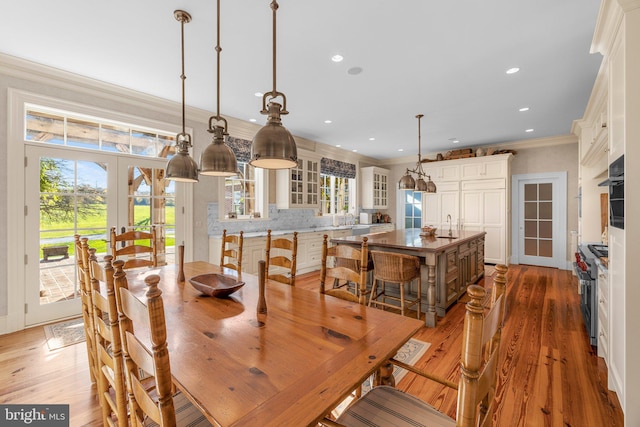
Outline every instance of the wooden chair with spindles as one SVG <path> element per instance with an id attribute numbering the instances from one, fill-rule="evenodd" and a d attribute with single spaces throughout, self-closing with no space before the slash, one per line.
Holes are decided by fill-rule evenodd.
<path id="1" fill-rule="evenodd" d="M 142 267 L 157 267 L 156 227 L 152 225 L 149 232 L 134 230 L 125 231 L 118 235 L 115 227 L 111 227 L 110 240 L 111 255 L 116 259 L 122 259 L 125 261 L 124 268 L 127 269 Z M 148 244 L 141 243 L 148 240 Z"/>
<path id="2" fill-rule="evenodd" d="M 456 390 L 458 394 L 456 418 L 452 419 L 425 402 L 407 393 L 394 388 L 393 376 L 389 385 L 378 385 L 348 408 L 335 421 L 328 419 L 322 420 L 322 424 L 329 426 L 365 427 L 382 426 L 427 426 L 472 427 L 492 425 L 492 416 L 497 376 L 497 371 L 501 332 L 505 309 L 506 274 L 507 267 L 499 264 L 496 268 L 492 298 L 492 306 L 487 311 L 482 304 L 487 290 L 477 285 L 469 286 L 468 291 L 470 299 L 466 306 L 463 330 L 459 383 L 454 383 L 394 359 L 390 359 L 391 363 L 429 380 L 435 381 Z M 381 384 L 381 379 L 375 379 L 374 384 Z"/>
<path id="3" fill-rule="evenodd" d="M 329 295 L 363 304 L 366 304 L 367 265 L 369 254 L 368 250 L 367 237 L 363 237 L 362 241 L 361 248 L 357 249 L 349 245 L 340 245 L 328 246 L 328 235 L 323 236 L 321 269 L 320 276 L 320 292 Z M 348 284 L 352 284 L 355 292 L 350 292 Z"/>
<path id="4" fill-rule="evenodd" d="M 145 296 L 142 300 L 129 291 L 126 274 L 116 274 L 116 281 L 125 367 L 125 374 L 128 396 L 131 425 L 135 427 L 149 426 L 152 422 L 162 427 L 185 426 L 197 427 L 211 425 L 199 409 L 191 403 L 183 393 L 175 391 L 172 380 L 167 340 L 167 334 L 162 293 L 158 286 L 160 279 L 159 275 L 150 275 L 145 278 L 147 289 Z"/>
<path id="5" fill-rule="evenodd" d="M 92 290 L 93 314 L 94 321 L 97 369 L 96 371 L 98 396 L 102 411 L 103 425 L 125 427 L 129 425 L 126 398 L 126 389 L 123 370 L 123 358 L 114 280 L 114 271 L 111 254 L 104 257 L 104 263 L 99 263 L 94 254 L 91 258 L 90 262 Z"/>
<path id="6" fill-rule="evenodd" d="M 225 228 L 222 235 L 222 242 L 220 264 L 221 267 L 229 268 L 235 270 L 240 274 L 242 270 L 242 261 L 243 239 L 243 231 L 240 231 L 238 235 L 228 235 Z"/>
<path id="7" fill-rule="evenodd" d="M 80 286 L 81 302 L 82 313 L 87 351 L 90 379 L 92 383 L 96 381 L 98 377 L 96 371 L 97 367 L 95 339 L 95 332 L 93 314 L 93 303 L 91 295 L 92 291 L 89 262 L 90 258 L 90 249 L 88 245 L 88 238 L 75 235 L 74 237 L 76 262 L 78 270 L 78 278 Z M 93 253 L 96 249 L 91 249 Z"/>
<path id="8" fill-rule="evenodd" d="M 265 260 L 266 264 L 266 272 L 268 279 L 275 280 L 295 287 L 296 264 L 297 266 L 297 232 L 294 232 L 292 240 L 285 238 L 271 238 L 271 230 L 267 230 L 267 234 Z"/>

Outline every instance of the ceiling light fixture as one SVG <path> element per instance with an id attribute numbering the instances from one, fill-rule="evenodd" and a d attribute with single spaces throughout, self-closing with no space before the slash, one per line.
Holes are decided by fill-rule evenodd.
<path id="1" fill-rule="evenodd" d="M 181 52 L 182 72 L 181 76 L 182 84 L 182 132 L 176 135 L 176 144 L 178 151 L 168 162 L 165 171 L 165 178 L 169 180 L 184 182 L 198 182 L 198 168 L 196 162 L 189 156 L 189 148 L 192 148 L 191 137 L 185 130 L 185 80 L 186 78 L 184 70 L 184 24 L 191 21 L 191 17 L 189 13 L 181 10 L 175 10 L 174 15 L 175 19 L 181 22 Z"/>
<path id="2" fill-rule="evenodd" d="M 217 94 L 216 115 L 209 118 L 209 127 L 208 132 L 214 135 L 212 143 L 207 146 L 200 158 L 200 173 L 204 175 L 213 176 L 232 176 L 237 175 L 238 166 L 236 156 L 228 145 L 225 144 L 224 137 L 228 135 L 228 124 L 226 119 L 220 115 L 220 54 L 222 49 L 220 45 L 220 0 L 217 0 L 217 44 L 215 49 L 217 53 Z M 218 123 L 214 126 L 214 120 Z M 218 124 L 223 123 L 224 127 Z"/>
<path id="3" fill-rule="evenodd" d="M 421 133 L 420 122 L 423 115 L 419 114 L 415 116 L 418 120 L 418 161 L 414 169 L 407 169 L 405 175 L 400 180 L 397 187 L 401 190 L 410 190 L 419 192 L 436 193 L 436 185 L 431 179 L 431 177 L 425 173 L 422 166 L 421 149 Z M 417 180 L 412 177 L 412 173 L 417 175 Z M 426 182 L 423 177 L 428 177 Z"/>
<path id="4" fill-rule="evenodd" d="M 286 107 L 286 96 L 276 90 L 276 12 L 279 7 L 277 1 L 273 0 L 270 4 L 272 11 L 272 22 L 273 28 L 272 32 L 273 76 L 273 90 L 263 95 L 261 114 L 268 115 L 267 124 L 257 132 L 253 139 L 251 147 L 251 157 L 250 164 L 255 167 L 270 169 L 287 169 L 297 165 L 297 149 L 295 141 L 292 135 L 282 124 L 280 116 L 288 114 Z M 279 95 L 284 100 L 282 105 L 273 101 Z M 270 97 L 267 110 L 267 97 Z"/>
<path id="5" fill-rule="evenodd" d="M 529 111 L 530 108 L 528 107 L 523 107 L 519 109 L 520 112 L 524 112 Z"/>
<path id="6" fill-rule="evenodd" d="M 530 128 L 531 129 L 526 129 L 525 132 L 529 133 L 534 131 L 534 129 Z"/>
<path id="7" fill-rule="evenodd" d="M 340 62 L 344 59 L 342 55 L 336 54 L 337 55 L 333 55 L 331 59 L 332 59 L 333 62 Z"/>
<path id="8" fill-rule="evenodd" d="M 509 68 L 506 72 L 506 74 L 514 74 L 518 72 L 519 72 L 520 68 L 516 67 L 511 67 L 513 68 Z"/>

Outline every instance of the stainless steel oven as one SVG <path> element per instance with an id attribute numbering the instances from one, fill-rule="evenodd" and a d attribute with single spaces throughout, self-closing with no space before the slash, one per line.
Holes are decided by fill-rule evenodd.
<path id="1" fill-rule="evenodd" d="M 596 258 L 608 256 L 608 247 L 605 245 L 595 244 L 580 244 L 576 256 L 576 261 L 573 265 L 580 284 L 580 306 L 591 346 L 597 346 L 597 334 L 598 326 L 597 309 L 598 305 L 597 294 L 597 272 Z"/>
<path id="2" fill-rule="evenodd" d="M 610 164 L 609 169 L 609 178 L 605 181 L 599 184 L 599 186 L 608 186 L 609 190 L 609 225 L 617 228 L 624 229 L 624 155 L 623 155 Z"/>

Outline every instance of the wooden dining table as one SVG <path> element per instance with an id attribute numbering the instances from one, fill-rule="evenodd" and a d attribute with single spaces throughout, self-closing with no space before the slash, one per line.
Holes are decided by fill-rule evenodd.
<path id="1" fill-rule="evenodd" d="M 227 298 L 205 297 L 189 283 L 189 278 L 203 273 L 221 273 L 232 275 L 236 272 L 205 262 L 184 263 L 185 282 L 179 282 L 177 266 L 169 265 L 140 272 L 132 271 L 127 273 L 129 288 L 142 299 L 145 291 L 144 276 L 158 273 L 163 297 L 171 368 L 174 383 L 206 416 L 215 426 L 302 426 L 313 425 L 336 406 L 367 378 L 384 365 L 423 324 L 417 320 L 342 300 L 310 290 L 290 286 L 274 281 L 266 281 L 267 314 L 257 314 L 258 290 L 258 276 L 244 273 L 237 278 L 246 284 Z"/>

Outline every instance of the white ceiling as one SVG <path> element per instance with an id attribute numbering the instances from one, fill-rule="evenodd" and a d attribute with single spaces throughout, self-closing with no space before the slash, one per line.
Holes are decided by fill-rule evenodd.
<path id="1" fill-rule="evenodd" d="M 282 122 L 293 134 L 381 159 L 417 154 L 417 114 L 422 112 L 422 152 L 445 152 L 452 149 L 569 134 L 572 121 L 582 117 L 602 58 L 589 52 L 600 1 L 596 0 L 472 0 L 442 1 L 408 0 L 395 2 L 376 0 L 280 0 L 277 16 L 277 89 L 286 94 L 289 113 Z M 180 101 L 180 23 L 173 18 L 174 9 L 185 9 L 194 19 L 185 26 L 186 103 L 215 113 L 216 105 L 216 2 L 212 0 L 91 0 L 3 0 L 1 8 L 4 19 L 0 29 L 0 52 L 19 57 L 175 101 Z M 260 115 L 261 100 L 253 94 L 272 90 L 271 11 L 268 0 L 221 0 L 221 115 L 265 123 L 265 117 Z M 330 59 L 336 52 L 344 56 L 344 62 L 334 63 Z M 506 69 L 519 66 L 521 72 L 507 76 Z M 347 71 L 360 66 L 363 72 L 354 76 Z M 530 111 L 519 112 L 525 105 Z"/>

